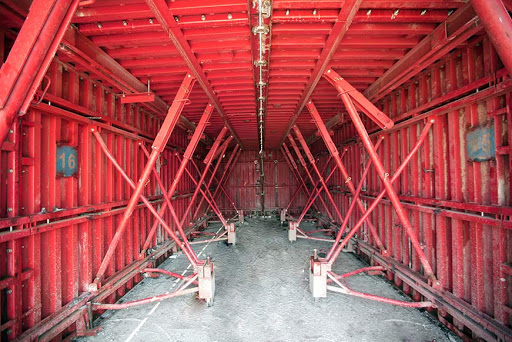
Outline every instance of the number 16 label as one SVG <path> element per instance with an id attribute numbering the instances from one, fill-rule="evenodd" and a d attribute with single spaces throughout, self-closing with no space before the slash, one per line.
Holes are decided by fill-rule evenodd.
<path id="1" fill-rule="evenodd" d="M 58 176 L 67 177 L 71 177 L 77 173 L 78 169 L 78 165 L 77 150 L 70 146 L 66 146 L 65 145 L 57 147 L 56 170 Z"/>

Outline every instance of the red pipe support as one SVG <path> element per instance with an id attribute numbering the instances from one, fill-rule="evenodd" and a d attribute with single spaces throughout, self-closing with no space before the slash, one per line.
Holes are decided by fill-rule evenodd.
<path id="1" fill-rule="evenodd" d="M 169 271 L 164 269 L 158 268 L 146 268 L 141 272 L 148 273 L 159 273 L 164 274 L 177 279 L 185 279 L 189 278 L 177 273 Z M 193 281 L 193 283 L 197 285 L 198 283 L 197 281 Z"/>
<path id="2" fill-rule="evenodd" d="M 309 101 L 307 105 L 309 111 L 322 137 L 327 148 L 334 159 L 350 191 L 353 195 L 357 192 L 352 181 L 352 177 L 350 177 L 340 158 L 339 153 L 316 108 L 312 101 Z M 382 252 L 386 254 L 387 252 L 378 235 L 377 230 L 371 221 L 367 220 L 366 222 L 375 240 Z M 354 198 L 354 202 L 357 204 L 358 208 L 363 215 L 366 211 L 365 206 L 359 198 Z"/>
<path id="3" fill-rule="evenodd" d="M 372 203 L 357 223 L 345 237 L 341 244 L 337 245 L 336 249 L 328 260 L 331 265 L 334 262 L 343 248 L 357 231 L 361 226 L 364 221 L 371 213 L 375 209 L 386 193 L 388 189 L 384 189 L 376 199 Z M 400 175 L 414 155 L 418 150 L 428 135 L 430 128 L 433 124 L 433 120 L 429 120 L 425 126 L 421 134 L 413 147 L 394 174 L 390 182 L 393 183 Z M 418 251 L 415 246 L 415 250 L 421 262 L 426 264 L 427 268 L 424 265 L 425 274 L 430 278 L 434 277 L 433 276 L 432 270 L 418 242 L 414 232 L 410 235 L 410 231 L 407 231 L 412 244 L 420 247 Z M 340 241 L 338 237 L 336 241 Z M 430 273 L 426 272 L 430 269 Z"/>
<path id="4" fill-rule="evenodd" d="M 293 138 L 290 133 L 289 137 L 288 138 L 292 147 L 300 162 L 306 174 L 312 185 L 315 184 L 314 180 L 301 153 Z M 331 222 L 335 220 L 323 198 L 320 196 L 317 198 L 319 199 L 327 214 Z M 309 195 L 311 193 L 307 187 L 304 188 L 307 189 Z M 342 217 L 340 219 L 343 221 Z"/>
<path id="5" fill-rule="evenodd" d="M 16 115 L 25 113 L 35 93 L 51 62 L 59 44 L 69 25 L 78 5 L 78 0 L 37 0 L 32 3 L 29 13 L 7 58 L 0 71 L 0 82 L 2 86 L 0 90 L 0 146 L 5 141 Z"/>
<path id="6" fill-rule="evenodd" d="M 162 217 L 150 203 L 145 196 L 141 194 L 140 197 L 143 202 L 157 219 L 156 222 L 159 222 L 166 230 L 171 236 L 178 246 L 183 249 L 185 254 L 192 264 L 195 265 L 197 257 L 194 258 L 195 254 L 192 250 L 192 255 L 190 250 L 184 249 L 185 245 L 180 241 L 173 231 L 165 221 Z M 119 164 L 109 150 L 102 138 L 100 134 L 94 129 L 93 133 L 99 143 L 101 148 L 108 158 L 129 184 L 132 189 L 136 189 L 136 185 L 131 178 L 129 178 L 125 171 Z"/>
<path id="7" fill-rule="evenodd" d="M 324 179 L 317 166 L 316 167 L 316 162 L 304 138 L 297 125 L 293 125 L 293 130 L 302 147 L 302 148 L 315 172 L 317 175 L 321 185 L 324 189 L 328 199 L 333 207 L 341 222 L 342 223 L 346 220 L 342 215 L 331 194 Z M 313 186 L 316 184 L 311 177 L 311 182 Z M 314 186 L 310 194 L 314 194 L 315 190 Z"/>
<path id="8" fill-rule="evenodd" d="M 512 75 L 512 20 L 509 13 L 505 7 L 502 0 L 471 0 L 473 7 L 481 20 L 484 27 L 497 52 L 510 75 Z"/>
<path id="9" fill-rule="evenodd" d="M 197 274 L 194 274 L 186 279 L 189 280 L 181 287 L 177 290 L 171 293 L 151 297 L 133 301 L 125 303 L 107 304 L 99 303 L 93 303 L 93 310 L 117 310 L 129 308 L 146 304 L 151 303 L 163 301 L 163 300 L 191 293 L 197 292 L 198 288 L 196 287 L 188 289 L 186 288 L 197 278 Z"/>
<path id="10" fill-rule="evenodd" d="M 104 274 L 119 242 L 143 190 L 155 164 L 161 152 L 165 147 L 170 136 L 175 127 L 181 113 L 185 105 L 185 101 L 189 96 L 196 79 L 191 74 L 187 74 L 184 79 L 161 127 L 153 143 L 151 155 L 144 169 L 136 187 L 131 197 L 124 214 L 102 262 L 100 266 L 94 281 L 96 288 L 100 284 Z M 191 249 L 187 244 L 186 238 L 184 242 L 187 249 Z M 198 261 L 195 255 L 191 255 L 194 261 Z"/>

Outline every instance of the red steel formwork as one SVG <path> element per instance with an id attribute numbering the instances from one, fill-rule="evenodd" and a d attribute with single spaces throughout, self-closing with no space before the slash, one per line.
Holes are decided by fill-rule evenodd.
<path id="1" fill-rule="evenodd" d="M 197 257 L 188 244 L 235 239 L 233 220 L 249 214 L 280 216 L 281 221 L 289 220 L 294 236 L 333 244 L 325 258 L 313 252 L 311 286 L 316 297 L 317 275 L 325 275 L 325 289 L 397 305 L 424 308 L 464 339 L 512 340 L 512 255 L 511 150 L 512 31 L 511 0 L 427 0 L 407 1 L 373 0 L 218 0 L 123 0 L 0 0 L 0 292 L 0 332 L 2 340 L 50 340 L 90 334 L 94 313 L 142 304 L 146 301 L 113 304 L 146 275 L 183 276 L 156 268 L 160 261 L 181 248 L 194 266 L 201 266 L 179 291 L 157 297 L 158 301 L 191 292 L 203 293 L 214 265 Z M 351 289 L 344 280 L 363 272 L 379 273 L 412 298 L 412 302 L 396 301 Z M 329 270 L 341 249 L 354 252 L 370 266 L 339 276 Z M 216 236 L 202 231 L 209 219 L 220 220 L 226 231 Z M 304 219 L 318 220 L 318 229 L 303 231 L 299 226 Z M 70 176 L 61 166 L 75 170 Z"/>

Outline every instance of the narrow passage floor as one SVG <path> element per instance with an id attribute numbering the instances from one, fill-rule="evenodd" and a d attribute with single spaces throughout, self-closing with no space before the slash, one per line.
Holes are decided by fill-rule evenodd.
<path id="1" fill-rule="evenodd" d="M 287 233 L 276 219 L 250 219 L 237 230 L 237 242 L 235 246 L 228 246 L 223 242 L 193 246 L 203 259 L 209 254 L 215 262 L 216 280 L 216 291 L 214 307 L 209 307 L 191 295 L 118 311 L 108 311 L 97 321 L 103 327 L 96 337 L 80 338 L 81 342 L 112 341 L 273 341 L 338 341 L 459 341 L 452 334 L 428 317 L 427 313 L 416 309 L 404 308 L 329 292 L 327 298 L 315 302 L 309 291 L 307 267 L 314 248 L 327 249 L 331 245 L 320 241 L 300 240 L 292 244 L 287 240 Z M 144 298 L 175 290 L 179 283 L 164 275 L 157 278 L 146 278 L 123 298 L 123 302 Z M 403 300 L 407 299 L 383 279 L 377 276 L 359 275 L 350 278 L 349 283 L 357 290 Z M 342 253 L 332 269 L 340 274 L 365 266 L 354 255 Z M 187 267 L 187 261 L 182 253 L 171 257 L 159 267 L 181 274 Z M 211 229 L 219 229 L 219 224 L 213 224 Z"/>

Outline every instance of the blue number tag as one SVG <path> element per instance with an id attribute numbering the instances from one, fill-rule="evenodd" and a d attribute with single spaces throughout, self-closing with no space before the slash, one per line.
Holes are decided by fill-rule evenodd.
<path id="1" fill-rule="evenodd" d="M 77 150 L 70 146 L 65 145 L 57 147 L 56 170 L 58 176 L 67 177 L 71 177 L 77 173 L 78 169 L 78 165 Z"/>

